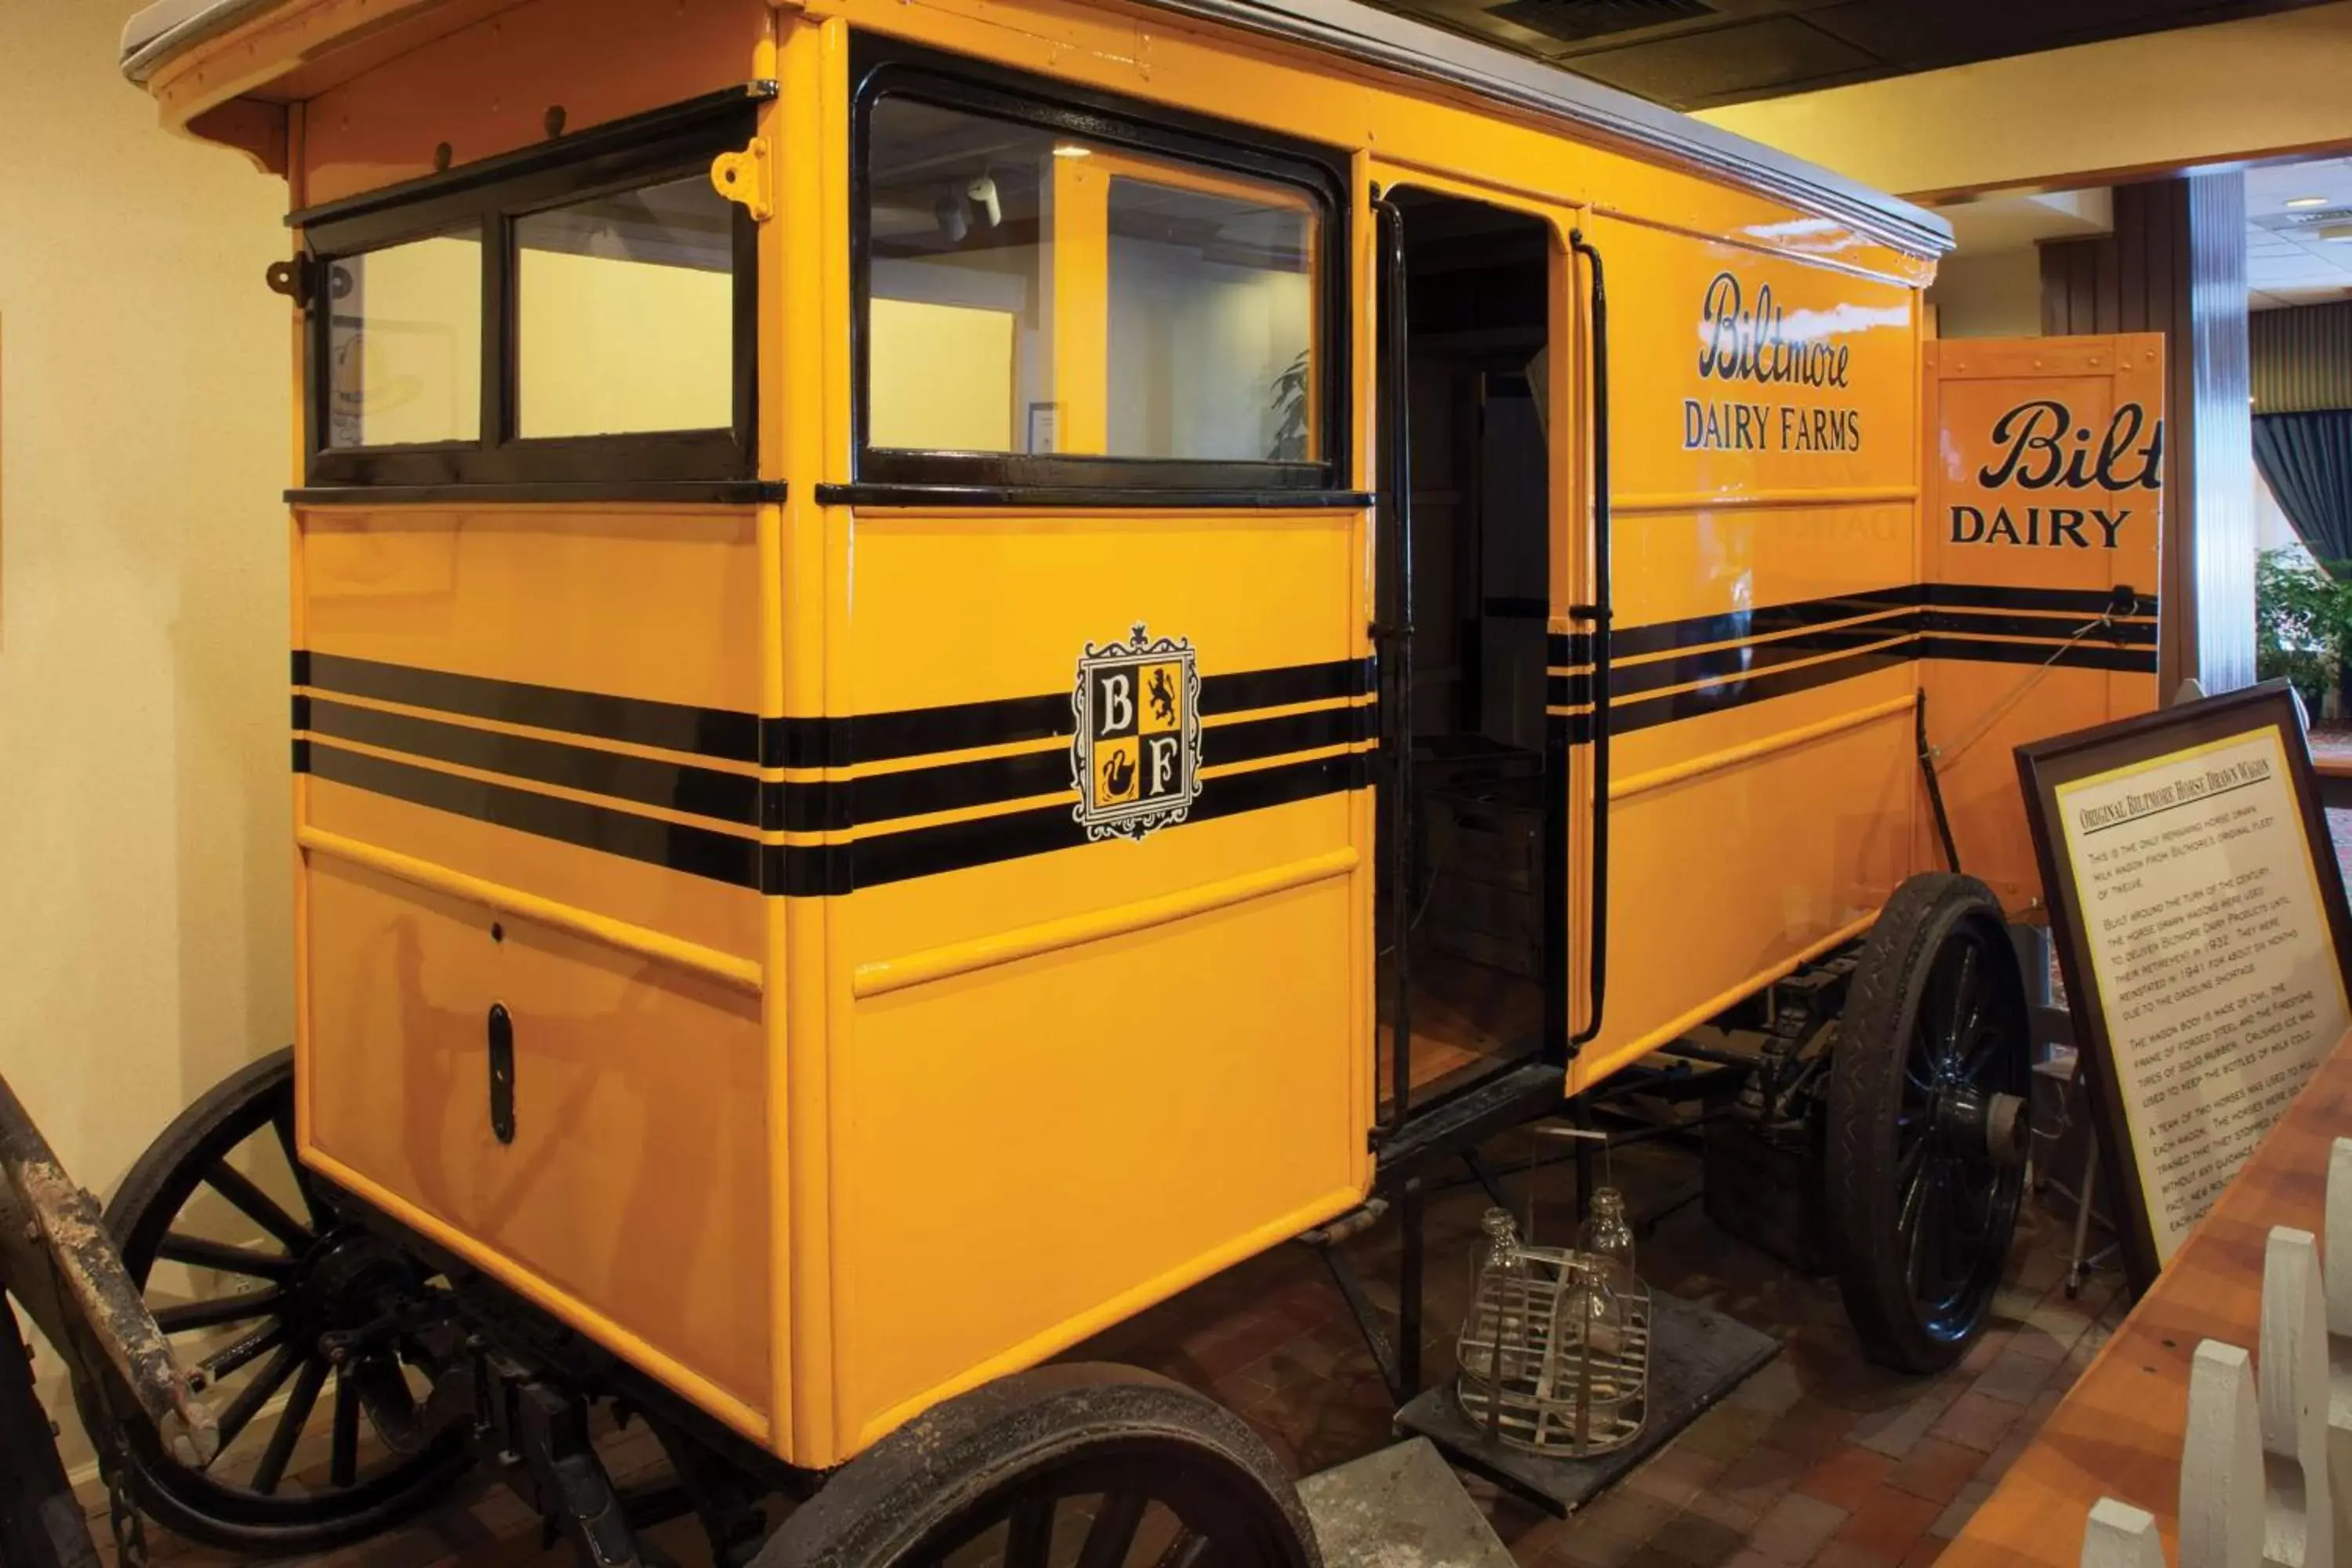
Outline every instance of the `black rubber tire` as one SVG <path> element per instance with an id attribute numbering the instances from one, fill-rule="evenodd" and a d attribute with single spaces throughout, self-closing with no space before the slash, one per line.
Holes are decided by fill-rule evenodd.
<path id="1" fill-rule="evenodd" d="M 1262 1440 L 1237 1415 L 1188 1388 L 1139 1369 L 1104 1364 L 1057 1364 L 1010 1375 L 944 1403 L 907 1424 L 839 1470 L 763 1546 L 752 1568 L 886 1568 L 935 1562 L 1007 1519 L 1022 1499 L 1079 1497 L 1141 1483 L 1187 1521 L 1214 1514 L 1224 1527 L 1210 1557 L 1220 1568 L 1322 1568 L 1319 1552 L 1293 1484 Z"/>
<path id="2" fill-rule="evenodd" d="M 1952 1295 L 1924 1305 L 1912 1288 L 1901 1213 L 1904 1194 L 1898 1123 L 1906 1102 L 1906 1069 L 1939 953 L 1958 943 L 1986 955 L 1987 1005 L 1997 1017 L 1982 1026 L 1987 1075 L 2002 1092 L 2030 1099 L 2031 1047 L 2023 986 L 1999 900 L 1985 884 L 1963 875 L 1939 871 L 1914 877 L 1898 889 L 1872 929 L 1852 983 L 1833 1052 L 1829 1096 L 1824 1186 L 1826 1228 L 1847 1314 L 1869 1360 L 1900 1372 L 1932 1374 L 1957 1363 L 1985 1327 L 2013 1238 L 2022 1182 L 2021 1170 L 1958 1166 L 1945 1206 L 1964 1201 L 1980 1222 L 1973 1263 Z M 1914 1229 L 1927 1228 L 1923 1201 Z"/>
<path id="3" fill-rule="evenodd" d="M 448 1433 L 421 1452 L 334 1494 L 268 1497 L 220 1481 L 176 1458 L 142 1415 L 123 1421 L 133 1500 L 145 1516 L 187 1540 L 241 1554 L 274 1558 L 317 1553 L 392 1530 L 433 1504 L 473 1463 L 462 1433 Z M 292 1052 L 285 1049 L 249 1063 L 187 1108 L 142 1155 L 106 1209 L 106 1220 L 134 1282 L 144 1286 L 161 1242 L 205 1166 L 291 1112 L 293 1087 Z M 77 1403 L 93 1432 L 106 1419 L 92 1391 L 77 1386 Z M 126 1391 L 104 1402 L 119 1411 L 138 1411 Z M 306 1194 L 326 1192 L 314 1177 L 305 1177 Z"/>

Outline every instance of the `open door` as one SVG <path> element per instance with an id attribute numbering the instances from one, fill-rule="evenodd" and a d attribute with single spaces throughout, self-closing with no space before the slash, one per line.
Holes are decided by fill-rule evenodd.
<path id="1" fill-rule="evenodd" d="M 2163 518 L 2164 341 L 2161 333 L 2005 341 L 1948 340 L 1925 345 L 1922 647 L 1926 736 L 1949 840 L 1930 813 L 1917 864 L 1958 864 L 1992 887 L 2012 914 L 2039 904 L 2042 891 L 2023 817 L 2011 750 L 2019 743 L 2154 710 L 2159 704 L 2158 586 Z"/>
<path id="2" fill-rule="evenodd" d="M 1559 270 L 1554 226 L 1525 211 L 1412 186 L 1390 190 L 1381 204 L 1381 494 L 1377 587 L 1381 711 L 1378 1014 L 1381 1119 L 1388 1125 L 1557 1051 L 1562 963 L 1563 750 L 1548 746 L 1552 590 L 1559 543 L 1545 402 Z"/>

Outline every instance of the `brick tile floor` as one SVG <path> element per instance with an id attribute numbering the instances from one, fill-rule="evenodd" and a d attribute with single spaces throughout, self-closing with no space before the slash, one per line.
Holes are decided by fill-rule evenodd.
<path id="1" fill-rule="evenodd" d="M 1696 1203 L 1671 1210 L 1641 1236 L 1640 1268 L 1646 1279 L 1775 1334 L 1782 1352 L 1619 1486 L 1568 1521 L 1556 1521 L 1481 1480 L 1465 1483 L 1520 1564 L 1565 1568 L 1924 1568 L 1964 1522 L 2122 1313 L 2116 1277 L 2096 1276 L 2078 1303 L 2063 1296 L 2068 1215 L 2029 1206 L 1990 1332 L 1961 1364 L 1937 1378 L 1905 1378 L 1864 1363 L 1844 1321 L 1834 1280 L 1803 1279 L 1716 1229 Z M 1075 1356 L 1146 1365 L 1213 1394 L 1252 1422 L 1287 1466 L 1304 1475 L 1391 1442 L 1390 1407 L 1370 1355 L 1317 1256 L 1286 1246 L 1247 1262 L 1079 1347 Z M 408 1527 L 321 1559 L 320 1568 L 569 1568 L 565 1552 L 541 1549 L 536 1522 L 508 1491 L 483 1478 Z M 1431 1195 L 1424 1368 L 1431 1382 L 1445 1374 L 1486 1194 L 1466 1180 Z M 1657 1144 L 1620 1153 L 1615 1173 L 1637 1212 L 1688 1189 L 1696 1161 Z M 1395 1227 L 1384 1225 L 1345 1245 L 1381 1310 L 1394 1310 Z M 1564 1167 L 1538 1173 L 1535 1224 L 1539 1238 L 1569 1228 L 1572 1184 Z M 659 1477 L 661 1458 L 640 1426 L 609 1439 L 610 1462 L 624 1479 Z M 690 1521 L 652 1531 L 652 1542 L 687 1568 L 708 1568 L 709 1553 Z M 163 1538 L 153 1553 L 160 1568 L 214 1568 L 217 1555 Z M 1503 1140 L 1489 1153 L 1508 1162 L 1524 1148 Z"/>

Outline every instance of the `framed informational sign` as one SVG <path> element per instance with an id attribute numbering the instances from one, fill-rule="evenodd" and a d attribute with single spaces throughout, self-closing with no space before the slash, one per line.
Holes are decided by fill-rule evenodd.
<path id="1" fill-rule="evenodd" d="M 2018 748 L 2020 773 L 2103 1153 L 2103 1168 L 2134 1289 L 2144 1290 L 2352 1022 L 2345 976 L 2352 971 L 2352 917 L 2311 766 L 2299 708 L 2290 688 L 2282 681 Z"/>

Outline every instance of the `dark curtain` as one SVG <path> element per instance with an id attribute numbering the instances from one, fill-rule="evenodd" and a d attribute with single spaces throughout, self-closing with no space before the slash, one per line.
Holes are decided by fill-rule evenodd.
<path id="1" fill-rule="evenodd" d="M 2253 451 L 2258 467 L 2284 513 L 2308 550 L 2320 562 L 2333 564 L 2352 561 L 2352 409 L 2261 415 L 2253 418 Z"/>

